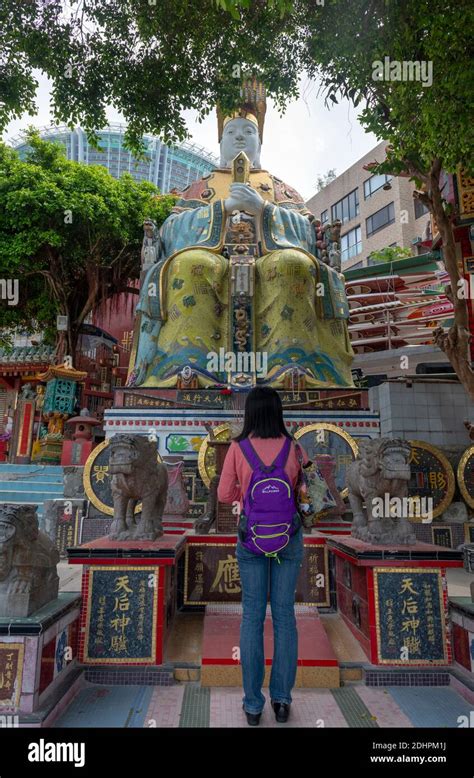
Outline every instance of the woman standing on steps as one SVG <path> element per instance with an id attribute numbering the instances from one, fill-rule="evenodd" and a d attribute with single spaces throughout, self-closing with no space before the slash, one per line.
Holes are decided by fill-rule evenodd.
<path id="1" fill-rule="evenodd" d="M 243 706 L 249 725 L 258 725 L 266 700 L 262 692 L 265 670 L 264 643 L 264 625 L 269 591 L 274 635 L 274 653 L 269 687 L 271 702 L 277 721 L 287 722 L 292 701 L 291 692 L 296 679 L 298 648 L 298 636 L 294 606 L 296 586 L 303 559 L 303 530 L 295 509 L 294 490 L 298 481 L 300 467 L 294 441 L 285 428 L 281 400 L 276 390 L 266 387 L 256 387 L 249 392 L 246 400 L 243 430 L 230 445 L 222 470 L 217 495 L 222 503 L 238 503 L 240 516 L 236 555 L 241 579 L 243 612 L 240 633 L 240 646 L 244 693 Z M 249 495 L 265 482 L 260 499 L 264 500 L 281 485 L 284 494 L 293 506 L 293 515 L 298 522 L 281 534 L 281 549 L 276 553 L 248 550 L 252 540 L 265 537 L 257 534 L 250 538 L 249 521 L 242 511 L 243 503 L 247 514 L 252 501 Z M 267 526 L 281 528 L 283 515 L 276 506 L 273 520 L 278 523 Z M 303 463 L 309 461 L 306 453 L 301 449 Z M 283 506 L 284 500 L 277 495 L 277 506 Z M 257 481 L 259 472 L 266 476 Z"/>

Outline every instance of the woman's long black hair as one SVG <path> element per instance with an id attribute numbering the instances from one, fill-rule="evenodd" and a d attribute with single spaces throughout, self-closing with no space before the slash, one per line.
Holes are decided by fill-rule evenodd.
<path id="1" fill-rule="evenodd" d="M 247 396 L 245 404 L 245 410 L 243 430 L 234 440 L 238 441 L 242 440 L 252 434 L 257 437 L 266 438 L 277 438 L 283 435 L 290 438 L 292 437 L 286 429 L 283 417 L 283 410 L 281 400 L 277 391 L 274 388 L 257 386 L 252 389 Z"/>

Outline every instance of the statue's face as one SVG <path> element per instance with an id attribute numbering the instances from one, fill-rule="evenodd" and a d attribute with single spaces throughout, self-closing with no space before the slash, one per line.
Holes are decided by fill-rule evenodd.
<path id="1" fill-rule="evenodd" d="M 381 471 L 383 477 L 390 480 L 393 479 L 409 481 L 411 477 L 411 470 L 410 465 L 407 460 L 409 455 L 410 454 L 399 449 L 386 449 L 381 460 Z"/>
<path id="2" fill-rule="evenodd" d="M 109 468 L 109 472 L 113 475 L 123 474 L 128 475 L 133 473 L 133 462 L 139 456 L 135 448 L 125 443 L 116 443 L 110 448 Z"/>
<path id="3" fill-rule="evenodd" d="M 242 151 L 246 154 L 250 161 L 252 167 L 256 168 L 260 168 L 260 153 L 261 145 L 257 126 L 252 122 L 243 118 L 237 118 L 231 120 L 225 125 L 220 145 L 221 156 L 220 163 L 222 168 L 230 168 L 233 159 Z"/>

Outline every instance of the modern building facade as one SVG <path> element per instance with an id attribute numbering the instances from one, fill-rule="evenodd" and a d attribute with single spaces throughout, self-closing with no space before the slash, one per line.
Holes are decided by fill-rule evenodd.
<path id="1" fill-rule="evenodd" d="M 129 173 L 136 181 L 148 180 L 157 186 L 163 194 L 174 189 L 180 191 L 218 166 L 218 159 L 204 148 L 192 143 L 184 142 L 177 146 L 168 146 L 156 137 L 147 134 L 143 139 L 147 149 L 143 159 L 135 158 L 124 146 L 125 124 L 112 124 L 98 133 L 100 150 L 94 148 L 88 141 L 85 131 L 79 127 L 71 130 L 65 126 L 55 126 L 40 130 L 41 137 L 47 140 L 57 142 L 63 145 L 68 159 L 91 165 L 104 165 L 113 177 L 118 178 L 124 173 Z M 27 153 L 28 145 L 23 137 L 11 140 L 11 145 L 23 156 Z"/>
<path id="2" fill-rule="evenodd" d="M 426 240 L 426 231 L 429 224 L 429 215 L 426 208 L 413 199 L 415 185 L 405 178 L 382 175 L 371 175 L 363 166 L 375 161 L 380 162 L 385 158 L 386 141 L 383 141 L 309 200 L 306 205 L 323 224 L 338 219 L 342 221 L 341 240 L 342 268 L 346 269 L 367 266 L 370 253 L 391 246 L 410 248 L 414 254 L 427 250 L 420 246 L 422 240 Z"/>

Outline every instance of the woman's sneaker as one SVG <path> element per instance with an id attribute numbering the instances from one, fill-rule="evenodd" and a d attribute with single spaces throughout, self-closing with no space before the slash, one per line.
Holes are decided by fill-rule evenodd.
<path id="1" fill-rule="evenodd" d="M 282 723 L 286 722 L 288 719 L 290 711 L 290 704 L 283 702 L 275 702 L 271 699 L 271 704 L 275 714 L 276 721 Z"/>

